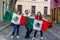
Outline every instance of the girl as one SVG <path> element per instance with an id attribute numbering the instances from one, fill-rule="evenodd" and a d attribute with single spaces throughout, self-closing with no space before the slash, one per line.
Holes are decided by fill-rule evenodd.
<path id="1" fill-rule="evenodd" d="M 38 12 L 36 17 L 35 15 L 35 19 L 40 20 L 42 20 L 41 12 L 39 12 Z M 34 37 L 31 39 L 35 40 L 36 35 L 38 31 L 36 30 L 35 29 Z M 43 33 L 44 32 L 40 31 L 41 35 L 41 39 L 43 39 Z"/>
<path id="2" fill-rule="evenodd" d="M 14 38 L 14 35 L 17 30 L 17 38 L 19 38 L 19 34 L 20 26 L 19 24 L 13 24 L 14 28 L 13 26 L 13 30 L 11 38 Z M 18 10 L 16 15 L 19 15 L 17 16 L 16 16 L 14 20 L 16 21 L 20 19 L 17 17 L 20 16 L 21 12 L 20 14 L 20 10 L 19 12 Z M 18 22 L 16 22 L 16 23 L 17 23 Z"/>

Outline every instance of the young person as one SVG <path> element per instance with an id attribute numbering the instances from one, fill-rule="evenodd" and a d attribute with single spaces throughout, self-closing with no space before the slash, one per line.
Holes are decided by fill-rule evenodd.
<path id="1" fill-rule="evenodd" d="M 43 20 L 41 14 L 41 12 L 38 12 L 36 17 L 35 15 L 35 19 L 39 20 Z M 35 29 L 34 37 L 31 39 L 35 40 L 36 35 L 38 31 L 36 30 Z M 41 37 L 42 40 L 43 38 L 43 33 L 44 32 L 40 31 Z"/>
<path id="2" fill-rule="evenodd" d="M 25 12 L 24 16 L 29 17 L 30 17 L 29 11 L 27 10 L 25 10 Z M 30 29 L 26 27 L 27 32 L 26 33 L 25 38 L 29 38 L 29 35 L 28 34 Z"/>
<path id="3" fill-rule="evenodd" d="M 24 16 L 29 17 L 30 17 L 30 14 L 28 10 L 25 10 L 25 12 Z"/>
<path id="4" fill-rule="evenodd" d="M 21 13 L 20 13 L 20 11 L 17 11 L 17 13 L 16 14 L 17 16 L 16 17 L 15 16 L 13 20 L 15 20 L 16 21 L 16 24 L 13 24 L 14 27 L 13 27 L 13 32 L 12 32 L 12 35 L 11 38 L 14 38 L 15 31 L 17 33 L 17 38 L 21 38 L 19 36 L 20 25 L 19 24 L 17 24 L 17 21 L 20 19 L 18 18 L 20 16 Z M 17 31 L 17 32 L 16 31 Z"/>
<path id="5" fill-rule="evenodd" d="M 35 18 L 35 14 L 32 12 L 30 12 L 30 18 Z M 34 29 L 30 29 L 28 33 L 29 38 L 28 36 L 29 39 L 31 33 L 33 30 Z"/>

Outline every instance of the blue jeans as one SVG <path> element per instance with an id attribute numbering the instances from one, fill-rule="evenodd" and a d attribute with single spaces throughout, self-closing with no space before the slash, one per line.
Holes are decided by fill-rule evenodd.
<path id="1" fill-rule="evenodd" d="M 12 35 L 14 36 L 14 35 L 17 30 L 17 35 L 19 35 L 20 25 L 18 25 L 14 24 Z"/>

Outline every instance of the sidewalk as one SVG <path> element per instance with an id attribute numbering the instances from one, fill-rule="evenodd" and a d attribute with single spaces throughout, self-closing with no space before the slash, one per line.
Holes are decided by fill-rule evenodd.
<path id="1" fill-rule="evenodd" d="M 52 26 L 56 26 L 54 27 L 60 28 L 60 24 L 54 23 L 53 21 Z"/>
<path id="2" fill-rule="evenodd" d="M 1 22 L 0 20 L 0 27 L 4 26 L 8 24 L 7 22 Z"/>
<path id="3" fill-rule="evenodd" d="M 52 22 L 52 26 L 53 27 L 49 28 L 49 32 L 50 32 L 58 38 L 60 39 L 60 24 L 58 24 L 54 22 Z M 46 15 L 43 17 L 49 20 L 50 18 L 50 16 L 46 16 Z"/>
<path id="4" fill-rule="evenodd" d="M 52 22 L 52 28 L 49 28 L 49 31 L 54 34 L 54 35 L 60 39 L 60 24 L 59 24 Z"/>

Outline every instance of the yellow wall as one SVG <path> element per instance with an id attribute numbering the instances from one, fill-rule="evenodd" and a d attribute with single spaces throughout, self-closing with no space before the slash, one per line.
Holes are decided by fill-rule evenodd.
<path id="1" fill-rule="evenodd" d="M 18 5 L 22 5 L 23 10 L 22 8 L 24 14 L 26 9 L 27 9 L 31 10 L 31 6 L 36 6 L 36 13 L 39 11 L 41 11 L 42 14 L 44 14 L 44 6 L 48 6 L 48 15 L 50 15 L 50 3 L 48 2 L 37 2 L 27 1 L 29 2 L 25 1 L 17 1 L 16 6 L 16 10 Z"/>
<path id="2" fill-rule="evenodd" d="M 0 0 L 0 22 L 2 18 L 2 1 Z"/>
<path id="3" fill-rule="evenodd" d="M 55 10 L 54 17 L 55 15 L 55 20 L 53 21 L 56 21 L 56 17 L 57 13 L 56 15 L 57 11 L 55 7 L 54 12 Z"/>
<path id="4" fill-rule="evenodd" d="M 60 6 L 58 9 L 58 23 L 60 23 Z"/>

